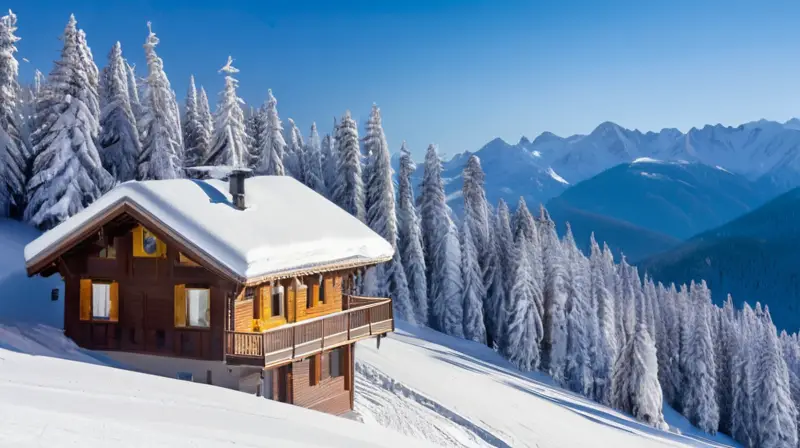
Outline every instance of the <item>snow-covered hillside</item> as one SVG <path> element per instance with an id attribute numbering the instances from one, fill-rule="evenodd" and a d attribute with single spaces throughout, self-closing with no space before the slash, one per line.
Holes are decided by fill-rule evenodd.
<path id="1" fill-rule="evenodd" d="M 682 417 L 666 407 L 664 415 L 675 433 L 656 430 L 622 414 L 558 388 L 546 375 L 520 373 L 498 354 L 482 345 L 399 323 L 398 332 L 383 341 L 379 350 L 373 340 L 357 346 L 356 410 L 363 424 L 221 388 L 127 371 L 98 354 L 79 349 L 57 329 L 64 300 L 50 301 L 49 288 L 57 285 L 58 279 L 26 279 L 23 269 L 22 247 L 37 233 L 21 224 L 0 220 L 0 238 L 9 248 L 1 256 L 4 279 L 16 279 L 13 288 L 4 289 L 2 310 L 14 310 L 0 319 L 0 446 L 101 446 L 110 442 L 117 446 L 428 446 L 504 447 L 641 446 L 677 445 L 704 446 L 734 446 L 725 436 L 710 437 L 691 427 Z"/>

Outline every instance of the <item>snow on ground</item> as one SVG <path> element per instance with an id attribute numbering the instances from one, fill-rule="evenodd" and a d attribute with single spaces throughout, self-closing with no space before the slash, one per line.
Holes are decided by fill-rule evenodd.
<path id="1" fill-rule="evenodd" d="M 641 157 L 636 159 L 631 163 L 635 164 L 640 163 L 664 163 L 660 160 L 659 160 L 647 157 Z"/>
<path id="2" fill-rule="evenodd" d="M 726 436 L 709 436 L 692 427 L 685 419 L 669 407 L 665 407 L 665 415 L 673 433 L 660 431 L 640 423 L 625 415 L 559 388 L 547 376 L 537 373 L 522 374 L 496 353 L 483 345 L 443 335 L 428 329 L 413 327 L 400 321 L 397 332 L 382 341 L 378 350 L 375 341 L 360 342 L 356 350 L 357 369 L 356 410 L 366 422 L 375 422 L 401 432 L 448 446 L 479 447 L 568 447 L 591 446 L 626 447 L 666 446 L 738 446 Z M 441 427 L 443 421 L 451 424 Z"/>
<path id="3" fill-rule="evenodd" d="M 226 446 L 249 447 L 404 447 L 429 445 L 375 425 L 368 425 L 222 388 L 139 373 L 103 365 L 105 361 L 77 347 L 53 327 L 0 324 L 0 442 L 0 446 L 27 447 L 95 446 L 142 447 L 213 447 Z"/>

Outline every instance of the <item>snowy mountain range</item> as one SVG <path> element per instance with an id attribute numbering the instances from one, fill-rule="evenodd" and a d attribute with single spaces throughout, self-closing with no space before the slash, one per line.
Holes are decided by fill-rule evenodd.
<path id="1" fill-rule="evenodd" d="M 775 323 L 779 330 L 795 331 L 800 327 L 800 249 L 800 188 L 795 188 L 757 209 L 721 226 L 703 233 L 666 252 L 652 257 L 639 263 L 641 272 L 647 271 L 658 281 L 682 283 L 704 278 L 713 292 L 714 303 L 722 303 L 729 292 L 738 306 L 745 300 L 752 303 L 758 301 L 769 306 Z"/>
<path id="2" fill-rule="evenodd" d="M 738 174 L 757 185 L 783 192 L 800 184 L 800 120 L 795 118 L 783 123 L 774 121 L 761 120 L 732 127 L 716 124 L 692 129 L 685 133 L 675 129 L 664 129 L 658 132 L 643 132 L 624 128 L 612 122 L 602 123 L 588 135 L 558 136 L 549 132 L 543 133 L 532 141 L 523 136 L 515 145 L 496 138 L 474 153 L 480 157 L 486 176 L 487 197 L 493 204 L 501 197 L 513 204 L 522 195 L 530 205 L 544 203 L 560 194 L 569 187 L 622 163 L 629 163 L 641 158 L 650 158 L 658 160 L 696 162 Z M 452 181 L 446 186 L 451 199 L 457 198 L 461 184 L 459 177 L 470 151 L 455 156 L 444 164 L 444 176 Z M 451 204 L 456 210 L 459 204 Z"/>
<path id="3" fill-rule="evenodd" d="M 546 204 L 556 221 L 570 222 L 579 241 L 588 241 L 589 233 L 594 230 L 599 241 L 606 241 L 612 249 L 624 252 L 630 260 L 638 260 L 664 250 L 668 241 L 674 245 L 701 232 L 723 224 L 758 207 L 780 193 L 774 186 L 753 182 L 741 175 L 697 162 L 665 162 L 643 157 L 631 163 L 620 164 L 574 186 Z M 613 221 L 618 224 L 610 228 L 609 221 Z"/>

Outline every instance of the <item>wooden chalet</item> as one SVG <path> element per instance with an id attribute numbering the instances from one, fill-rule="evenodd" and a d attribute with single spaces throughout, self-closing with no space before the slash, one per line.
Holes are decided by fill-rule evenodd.
<path id="1" fill-rule="evenodd" d="M 258 394 L 264 397 L 335 414 L 345 413 L 353 407 L 355 341 L 382 336 L 394 329 L 391 299 L 353 296 L 353 284 L 365 268 L 391 259 L 392 246 L 355 218 L 292 178 L 267 176 L 244 179 L 243 174 L 234 173 L 230 184 L 216 180 L 203 181 L 184 179 L 124 183 L 25 247 L 28 276 L 60 274 L 65 284 L 64 325 L 66 335 L 83 348 L 100 351 L 124 365 L 150 373 L 212 384 Z"/>

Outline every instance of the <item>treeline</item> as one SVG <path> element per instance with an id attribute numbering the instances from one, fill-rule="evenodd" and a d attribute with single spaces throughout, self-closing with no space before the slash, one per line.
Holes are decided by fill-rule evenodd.
<path id="1" fill-rule="evenodd" d="M 522 199 L 512 213 L 502 200 L 495 208 L 487 203 L 480 159 L 470 156 L 463 171 L 464 216 L 457 220 L 448 206 L 440 158 L 433 144 L 426 151 L 422 181 L 415 192 L 410 177 L 416 168 L 404 143 L 401 148 L 400 168 L 395 186 L 389 147 L 383 131 L 380 110 L 374 105 L 362 138 L 357 124 L 348 111 L 322 139 L 315 124 L 306 138 L 290 118 L 284 128 L 271 90 L 264 105 L 244 113 L 231 58 L 223 68 L 225 84 L 213 115 L 205 91 L 191 80 L 182 113 L 156 50 L 158 39 L 150 29 L 144 45 L 148 75 L 139 79 L 123 57 L 119 43 L 111 49 L 105 69 L 98 71 L 84 34 L 72 16 L 64 30 L 62 53 L 46 80 L 38 73 L 33 86 L 21 87 L 17 80 L 16 15 L 0 18 L 0 157 L 0 212 L 47 230 L 73 215 L 120 182 L 187 177 L 197 174 L 190 168 L 205 165 L 248 166 L 260 175 L 291 175 L 370 226 L 397 249 L 392 261 L 367 271 L 357 285 L 363 294 L 393 297 L 397 315 L 409 322 L 490 346 L 523 371 L 545 371 L 566 388 L 627 413 L 655 427 L 666 428 L 661 406 L 665 400 L 707 433 L 726 432 L 746 446 L 797 447 L 800 397 L 800 343 L 797 335 L 777 334 L 768 309 L 758 305 L 735 311 L 730 300 L 721 308 L 713 305 L 705 281 L 679 286 L 658 284 L 622 259 L 616 263 L 610 250 L 592 239 L 588 257 L 578 249 L 569 228 L 562 240 L 543 206 L 535 219 Z"/>

